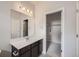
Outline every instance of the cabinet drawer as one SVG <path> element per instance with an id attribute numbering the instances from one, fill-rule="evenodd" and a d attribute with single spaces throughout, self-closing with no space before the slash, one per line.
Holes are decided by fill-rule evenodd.
<path id="1" fill-rule="evenodd" d="M 38 49 L 39 51 L 38 46 L 36 46 L 32 48 L 32 57 L 38 57 L 39 56 L 39 52 Z"/>

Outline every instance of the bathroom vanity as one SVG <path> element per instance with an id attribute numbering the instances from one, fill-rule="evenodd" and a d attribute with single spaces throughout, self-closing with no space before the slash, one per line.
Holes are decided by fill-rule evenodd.
<path id="1" fill-rule="evenodd" d="M 38 57 L 42 52 L 42 43 L 43 39 L 35 40 L 31 40 L 30 42 L 30 38 L 26 43 L 26 44 L 23 42 L 19 43 L 21 44 L 16 45 L 15 42 L 13 45 L 11 41 L 11 45 L 12 49 L 11 48 L 12 53 L 11 51 L 12 57 Z M 19 46 L 18 47 L 18 45 L 19 45 Z"/>
<path id="2" fill-rule="evenodd" d="M 42 52 L 42 39 L 43 41 L 42 36 L 35 35 L 35 30 L 34 26 L 35 28 L 34 23 L 34 21 L 31 16 L 30 18 L 29 16 L 24 14 L 12 9 L 11 12 L 11 38 L 10 43 L 12 50 L 11 48 L 11 53 L 13 57 L 35 57 L 39 56 Z"/>

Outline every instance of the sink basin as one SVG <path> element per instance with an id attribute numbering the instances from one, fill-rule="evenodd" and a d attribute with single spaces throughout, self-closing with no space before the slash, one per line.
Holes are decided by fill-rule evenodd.
<path id="1" fill-rule="evenodd" d="M 20 49 L 33 43 L 41 39 L 41 37 L 36 36 L 34 37 L 25 37 L 21 38 L 11 39 L 10 44 L 18 49 Z M 38 38 L 39 38 L 39 39 L 38 40 Z"/>
<path id="2" fill-rule="evenodd" d="M 25 46 L 29 45 L 31 41 L 30 40 L 29 38 L 19 38 L 15 39 L 12 39 L 10 42 L 10 44 L 18 48 L 19 49 L 20 49 Z"/>

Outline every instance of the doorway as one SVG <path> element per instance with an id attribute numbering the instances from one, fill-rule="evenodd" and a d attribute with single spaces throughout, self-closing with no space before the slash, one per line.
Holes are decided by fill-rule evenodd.
<path id="1" fill-rule="evenodd" d="M 62 53 L 61 46 L 61 12 L 63 11 L 57 11 L 59 12 L 51 13 L 47 14 L 46 17 L 46 51 L 49 56 L 56 57 L 61 57 L 61 51 Z"/>

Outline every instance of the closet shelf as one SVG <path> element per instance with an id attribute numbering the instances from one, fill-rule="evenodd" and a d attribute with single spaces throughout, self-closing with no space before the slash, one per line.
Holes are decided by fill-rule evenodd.
<path id="1" fill-rule="evenodd" d="M 61 26 L 61 24 L 52 24 L 52 26 Z"/>

